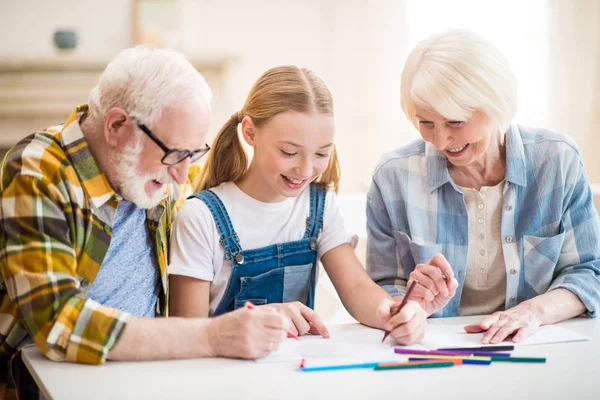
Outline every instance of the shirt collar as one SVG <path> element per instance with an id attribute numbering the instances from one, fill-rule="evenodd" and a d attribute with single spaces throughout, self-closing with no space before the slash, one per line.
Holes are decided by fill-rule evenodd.
<path id="1" fill-rule="evenodd" d="M 83 105 L 76 108 L 71 114 L 63 126 L 61 132 L 60 137 L 61 143 L 71 163 L 81 182 L 83 189 L 87 194 L 96 208 L 99 208 L 114 196 L 118 197 L 102 172 L 90 150 L 87 142 L 84 137 L 79 124 L 79 117 L 84 113 L 88 111 L 88 105 Z"/>
<path id="2" fill-rule="evenodd" d="M 506 146 L 506 180 L 520 186 L 526 186 L 527 182 L 525 156 L 523 142 L 517 125 L 511 124 L 506 134 L 505 140 Z M 445 155 L 437 150 L 434 145 L 430 143 L 426 143 L 426 165 L 428 185 L 430 193 L 437 189 L 444 184 L 451 181 L 447 166 L 447 159 Z"/>
<path id="3" fill-rule="evenodd" d="M 506 146 L 506 180 L 523 187 L 527 186 L 527 173 L 525 157 L 525 151 L 521 134 L 517 125 L 515 124 L 511 124 L 506 134 L 505 140 Z"/>

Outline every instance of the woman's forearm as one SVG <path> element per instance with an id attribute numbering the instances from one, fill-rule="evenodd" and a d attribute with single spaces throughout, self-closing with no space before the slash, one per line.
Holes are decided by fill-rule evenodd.
<path id="1" fill-rule="evenodd" d="M 521 304 L 524 306 L 529 306 L 536 314 L 539 320 L 542 325 L 551 324 L 566 320 L 583 314 L 586 310 L 586 308 L 577 295 L 566 289 L 562 288 L 558 288 L 526 301 Z"/>

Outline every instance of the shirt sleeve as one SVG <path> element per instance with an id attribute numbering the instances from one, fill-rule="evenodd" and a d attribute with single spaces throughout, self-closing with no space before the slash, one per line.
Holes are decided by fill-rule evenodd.
<path id="1" fill-rule="evenodd" d="M 207 281 L 213 281 L 214 275 L 213 255 L 215 252 L 214 245 L 217 233 L 215 224 L 208 208 L 204 202 L 195 198 L 184 201 L 174 225 L 171 241 L 171 258 L 169 268 L 169 274 L 186 276 Z"/>
<path id="2" fill-rule="evenodd" d="M 358 236 L 352 233 L 348 233 L 345 228 L 344 219 L 338 203 L 337 195 L 332 189 L 327 192 L 325 203 L 323 221 L 323 230 L 320 236 L 317 254 L 318 258 L 319 259 L 330 250 L 343 244 L 349 243 L 355 248 L 358 242 Z"/>
<path id="3" fill-rule="evenodd" d="M 374 177 L 367 196 L 367 247 L 366 268 L 367 272 L 373 281 L 379 285 L 392 296 L 396 296 L 405 294 L 407 280 L 400 261 L 397 255 L 397 248 L 394 231 L 379 186 Z"/>
<path id="4" fill-rule="evenodd" d="M 93 364 L 103 363 L 108 353 L 114 346 L 125 328 L 130 315 L 119 310 L 103 306 L 85 297 L 81 292 L 77 272 L 78 263 L 87 262 L 84 255 L 77 256 L 76 248 L 84 243 L 73 243 L 76 229 L 83 229 L 85 215 L 69 201 L 67 185 L 63 182 L 56 184 L 42 177 L 20 174 L 3 186 L 0 195 L 0 215 L 2 226 L 0 241 L 0 269 L 10 300 L 18 310 L 19 321 L 37 345 L 50 359 L 59 361 L 64 360 Z"/>
<path id="5" fill-rule="evenodd" d="M 600 307 L 600 228 L 597 213 L 593 205 L 591 189 L 581 160 L 577 156 L 568 168 L 566 178 L 567 182 L 573 182 L 571 189 L 566 192 L 562 222 L 564 230 L 564 239 L 559 259 L 554 274 L 554 278 L 548 291 L 559 288 L 564 288 L 577 295 L 587 309 L 586 316 L 596 317 Z"/>

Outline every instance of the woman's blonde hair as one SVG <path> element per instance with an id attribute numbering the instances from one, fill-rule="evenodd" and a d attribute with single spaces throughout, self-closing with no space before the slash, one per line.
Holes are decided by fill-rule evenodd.
<path id="1" fill-rule="evenodd" d="M 265 124 L 275 115 L 288 111 L 292 111 L 308 113 L 316 111 L 321 114 L 334 116 L 333 99 L 331 93 L 323 80 L 310 70 L 293 66 L 279 66 L 271 69 L 264 73 L 254 84 L 241 111 L 234 113 L 222 127 L 213 141 L 212 149 L 201 172 L 193 186 L 196 191 L 206 190 L 219 185 L 224 182 L 237 181 L 248 171 L 248 158 L 238 136 L 237 127 L 246 115 L 251 118 L 254 126 L 259 127 Z M 340 178 L 340 170 L 335 145 L 332 148 L 328 166 L 324 173 L 317 177 L 315 182 L 337 191 Z"/>
<path id="2" fill-rule="evenodd" d="M 403 70 L 401 80 L 401 105 L 408 118 L 418 130 L 418 122 L 415 116 L 417 107 L 432 111 L 450 120 L 464 121 L 470 119 L 475 111 L 481 111 L 496 123 L 502 137 L 506 132 L 517 111 L 517 83 L 513 72 L 504 56 L 491 42 L 473 32 L 465 30 L 451 30 L 444 33 L 433 35 L 417 44 L 408 57 Z"/>

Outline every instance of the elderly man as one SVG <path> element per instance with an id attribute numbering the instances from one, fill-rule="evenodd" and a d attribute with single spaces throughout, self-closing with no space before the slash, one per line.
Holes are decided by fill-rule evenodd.
<path id="1" fill-rule="evenodd" d="M 107 67 L 89 98 L 89 105 L 76 108 L 64 124 L 28 136 L 11 149 L 1 165 L 0 178 L 0 384 L 8 389 L 23 385 L 26 375 L 17 350 L 32 340 L 50 359 L 99 364 L 107 360 L 141 360 L 220 356 L 255 358 L 264 356 L 285 337 L 288 321 L 271 309 L 242 309 L 214 319 L 152 318 L 166 313 L 168 240 L 175 211 L 177 184 L 185 184 L 191 164 L 210 150 L 205 141 L 209 121 L 211 92 L 204 80 L 183 55 L 174 52 L 140 47 L 123 51 Z"/>

